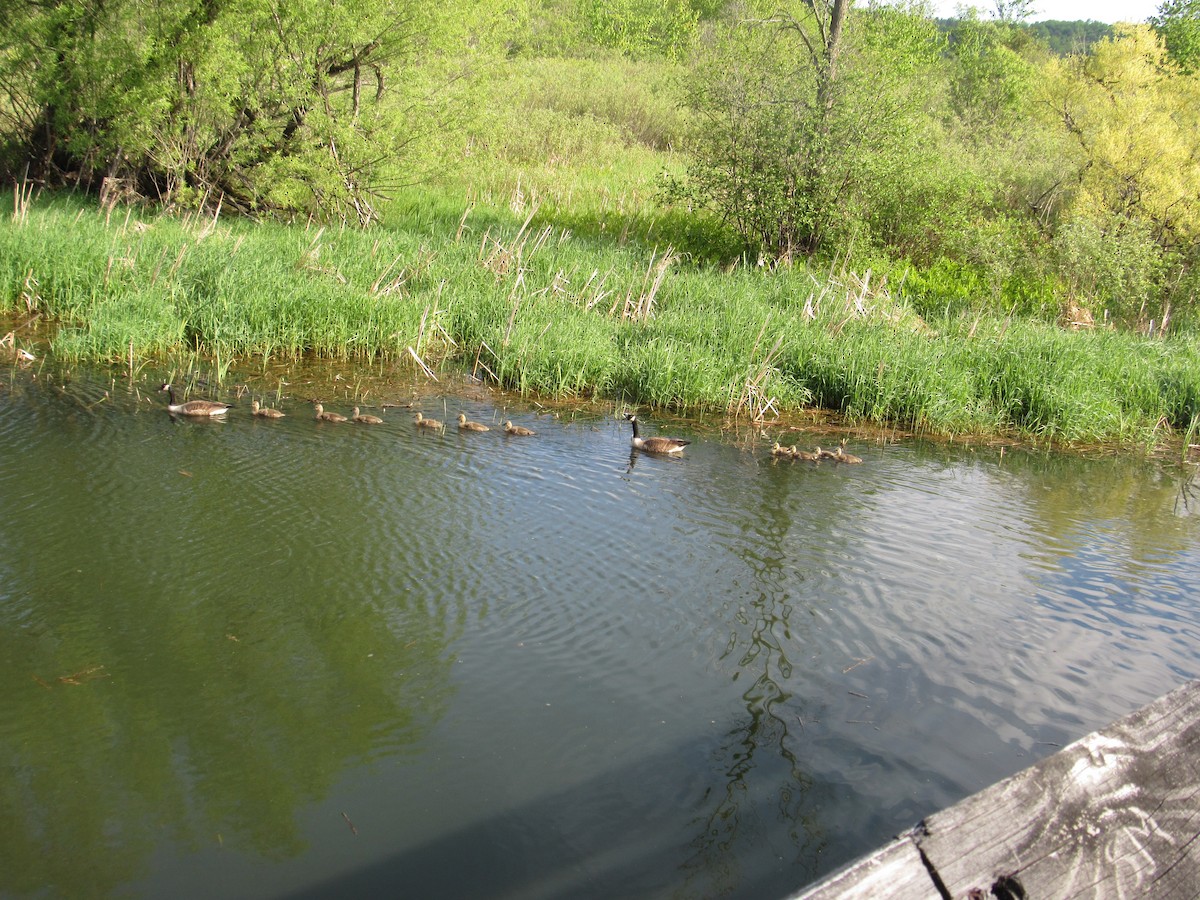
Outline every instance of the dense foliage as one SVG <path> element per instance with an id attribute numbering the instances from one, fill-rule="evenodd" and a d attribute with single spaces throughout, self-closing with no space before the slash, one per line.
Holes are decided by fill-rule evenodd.
<path id="1" fill-rule="evenodd" d="M 109 198 L 146 197 L 171 207 L 296 212 L 326 221 L 367 224 L 387 216 L 386 196 L 398 186 L 432 178 L 446 190 L 464 189 L 471 204 L 505 206 L 584 232 L 668 243 L 694 261 L 828 262 L 885 275 L 924 313 L 1003 311 L 1088 326 L 1114 322 L 1150 333 L 1200 324 L 1200 78 L 1196 69 L 1199 0 L 1164 0 L 1152 25 L 1024 24 L 1027 2 L 1000 3 L 996 15 L 938 23 L 919 1 L 851 7 L 847 0 L 538 0 L 431 3 L 426 0 L 366 0 L 353 4 L 267 0 L 12 0 L 0 40 L 0 168 L 11 181 L 104 188 Z"/>

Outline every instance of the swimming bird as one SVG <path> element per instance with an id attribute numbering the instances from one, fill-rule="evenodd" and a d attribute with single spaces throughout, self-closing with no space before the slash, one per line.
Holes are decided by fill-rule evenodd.
<path id="1" fill-rule="evenodd" d="M 665 437 L 653 437 L 644 439 L 639 436 L 639 429 L 636 414 L 626 413 L 625 418 L 631 422 L 633 430 L 632 447 L 635 449 L 653 453 L 666 454 L 680 454 L 691 441 Z"/>
<path id="2" fill-rule="evenodd" d="M 794 447 L 792 448 L 785 447 L 781 445 L 776 441 L 771 451 L 772 456 L 779 458 L 793 458 L 794 454 Z"/>
<path id="3" fill-rule="evenodd" d="M 460 413 L 458 417 L 458 426 L 459 430 L 484 432 L 491 430 L 490 427 L 478 422 L 468 420 L 465 414 Z"/>
<path id="4" fill-rule="evenodd" d="M 850 464 L 857 464 L 863 462 L 862 458 L 844 451 L 844 442 L 833 452 L 833 458 L 839 462 Z"/>
<path id="5" fill-rule="evenodd" d="M 533 430 L 522 426 L 514 425 L 510 420 L 506 420 L 503 424 L 506 434 L 517 436 L 531 436 L 537 433 Z"/>
<path id="6" fill-rule="evenodd" d="M 373 415 L 360 413 L 360 408 L 356 406 L 353 410 L 352 421 L 361 424 L 382 424 L 384 419 Z"/>
<path id="7" fill-rule="evenodd" d="M 817 445 L 813 455 L 817 460 L 824 459 L 835 459 L 836 455 L 834 451 L 826 450 Z"/>
<path id="8" fill-rule="evenodd" d="M 208 400 L 198 399 L 177 403 L 173 388 L 170 383 L 163 383 L 159 390 L 168 393 L 168 411 L 174 415 L 199 416 L 215 416 L 225 414 L 232 404 Z"/>
<path id="9" fill-rule="evenodd" d="M 444 430 L 444 426 L 441 421 L 434 419 L 428 419 L 424 418 L 421 412 L 416 412 L 415 425 L 419 428 L 424 428 L 434 430 Z"/>
<path id="10" fill-rule="evenodd" d="M 347 422 L 347 417 L 337 413 L 324 411 L 322 403 L 314 403 L 315 415 L 315 420 L 336 423 Z"/>
<path id="11" fill-rule="evenodd" d="M 261 407 L 259 401 L 255 400 L 252 403 L 252 411 L 255 416 L 267 418 L 277 418 L 284 417 L 285 413 L 277 409 L 266 407 Z"/>
<path id="12" fill-rule="evenodd" d="M 793 445 L 790 449 L 790 453 L 793 459 L 797 459 L 805 461 L 815 461 L 820 458 L 818 453 L 798 450 L 797 445 Z"/>

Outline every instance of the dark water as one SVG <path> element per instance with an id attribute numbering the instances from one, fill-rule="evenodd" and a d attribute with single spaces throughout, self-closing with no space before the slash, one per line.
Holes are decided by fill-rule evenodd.
<path id="1" fill-rule="evenodd" d="M 486 394 L 422 396 L 424 414 L 530 424 L 538 436 L 418 434 L 408 410 L 387 409 L 383 427 L 315 424 L 307 403 L 284 397 L 285 420 L 252 420 L 246 396 L 224 422 L 171 420 L 151 384 L 76 373 L 66 380 L 36 369 L 4 370 L 0 388 L 0 895 L 20 897 L 782 897 L 946 806 L 1200 674 L 1199 522 L 1179 469 L 1135 458 L 1093 459 L 902 443 L 850 442 L 863 466 L 774 464 L 765 438 L 671 427 L 696 441 L 681 460 L 629 456 L 627 425 L 608 415 L 545 416 Z"/>

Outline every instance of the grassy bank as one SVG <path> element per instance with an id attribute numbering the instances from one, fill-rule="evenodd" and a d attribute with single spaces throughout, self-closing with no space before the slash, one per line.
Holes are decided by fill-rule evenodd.
<path id="1" fill-rule="evenodd" d="M 412 194 L 395 205 L 387 227 L 363 233 L 190 216 L 177 219 L 120 207 L 107 214 L 88 201 L 59 197 L 38 199 L 0 225 L 0 302 L 12 312 L 41 314 L 59 323 L 52 350 L 63 359 L 84 361 L 162 358 L 180 352 L 198 352 L 218 360 L 316 355 L 356 362 L 383 357 L 414 365 L 471 367 L 509 389 L 554 396 L 587 395 L 690 412 L 722 410 L 751 419 L 822 406 L 855 421 L 937 433 L 1013 432 L 1048 440 L 1142 442 L 1194 432 L 1200 413 L 1200 341 L 1191 336 L 1157 340 L 1106 330 L 1074 332 L 1031 320 L 960 316 L 926 321 L 865 274 L 739 267 L 731 272 L 689 265 L 650 240 L 572 231 L 529 215 L 532 209 L 472 208 L 448 194 Z"/>

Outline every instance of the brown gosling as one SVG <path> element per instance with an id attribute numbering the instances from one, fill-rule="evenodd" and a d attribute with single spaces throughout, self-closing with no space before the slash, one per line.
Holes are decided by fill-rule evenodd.
<path id="1" fill-rule="evenodd" d="M 314 406 L 316 420 L 334 423 L 341 423 L 347 421 L 347 417 L 337 413 L 324 411 L 322 404 L 316 403 Z"/>
<path id="2" fill-rule="evenodd" d="M 843 443 L 834 451 L 833 458 L 839 462 L 850 464 L 859 464 L 863 462 L 862 458 L 850 453 L 846 452 Z"/>
<path id="3" fill-rule="evenodd" d="M 814 451 L 814 455 L 818 460 L 823 459 L 835 459 L 836 455 L 833 451 L 827 450 L 817 446 Z"/>
<path id="4" fill-rule="evenodd" d="M 458 417 L 458 429 L 464 431 L 472 431 L 483 432 L 490 431 L 490 427 L 481 423 L 468 420 L 465 414 L 460 413 Z"/>
<path id="5" fill-rule="evenodd" d="M 383 424 L 383 419 L 373 415 L 360 413 L 360 408 L 356 406 L 353 410 L 352 421 L 361 424 Z"/>
<path id="6" fill-rule="evenodd" d="M 817 453 L 804 451 L 799 450 L 794 444 L 790 449 L 791 456 L 795 459 L 806 461 L 815 461 L 820 458 Z"/>
<path id="7" fill-rule="evenodd" d="M 444 430 L 444 426 L 441 421 L 434 419 L 428 419 L 424 418 L 421 412 L 417 412 L 415 418 L 415 425 L 419 428 L 424 428 L 432 430 Z"/>
<path id="8" fill-rule="evenodd" d="M 793 450 L 782 446 L 776 441 L 771 449 L 772 456 L 779 458 L 791 458 L 793 455 Z"/>
<path id="9" fill-rule="evenodd" d="M 287 415 L 278 409 L 260 406 L 259 401 L 255 400 L 252 403 L 252 411 L 254 416 L 266 418 L 280 418 Z"/>
<path id="10" fill-rule="evenodd" d="M 173 415 L 198 416 L 216 416 L 225 414 L 231 408 L 231 404 L 209 400 L 199 399 L 192 400 L 181 403 L 177 403 L 172 385 L 164 382 L 158 391 L 168 393 L 168 400 L 167 411 Z"/>
<path id="11" fill-rule="evenodd" d="M 633 433 L 631 444 L 634 449 L 652 453 L 673 455 L 682 453 L 685 447 L 691 443 L 687 440 L 658 436 L 644 439 L 640 437 L 636 414 L 626 413 L 625 418 L 632 423 Z"/>
<path id="12" fill-rule="evenodd" d="M 533 430 L 522 426 L 514 425 L 510 420 L 506 420 L 503 424 L 506 434 L 516 436 L 531 436 L 537 433 Z"/>

